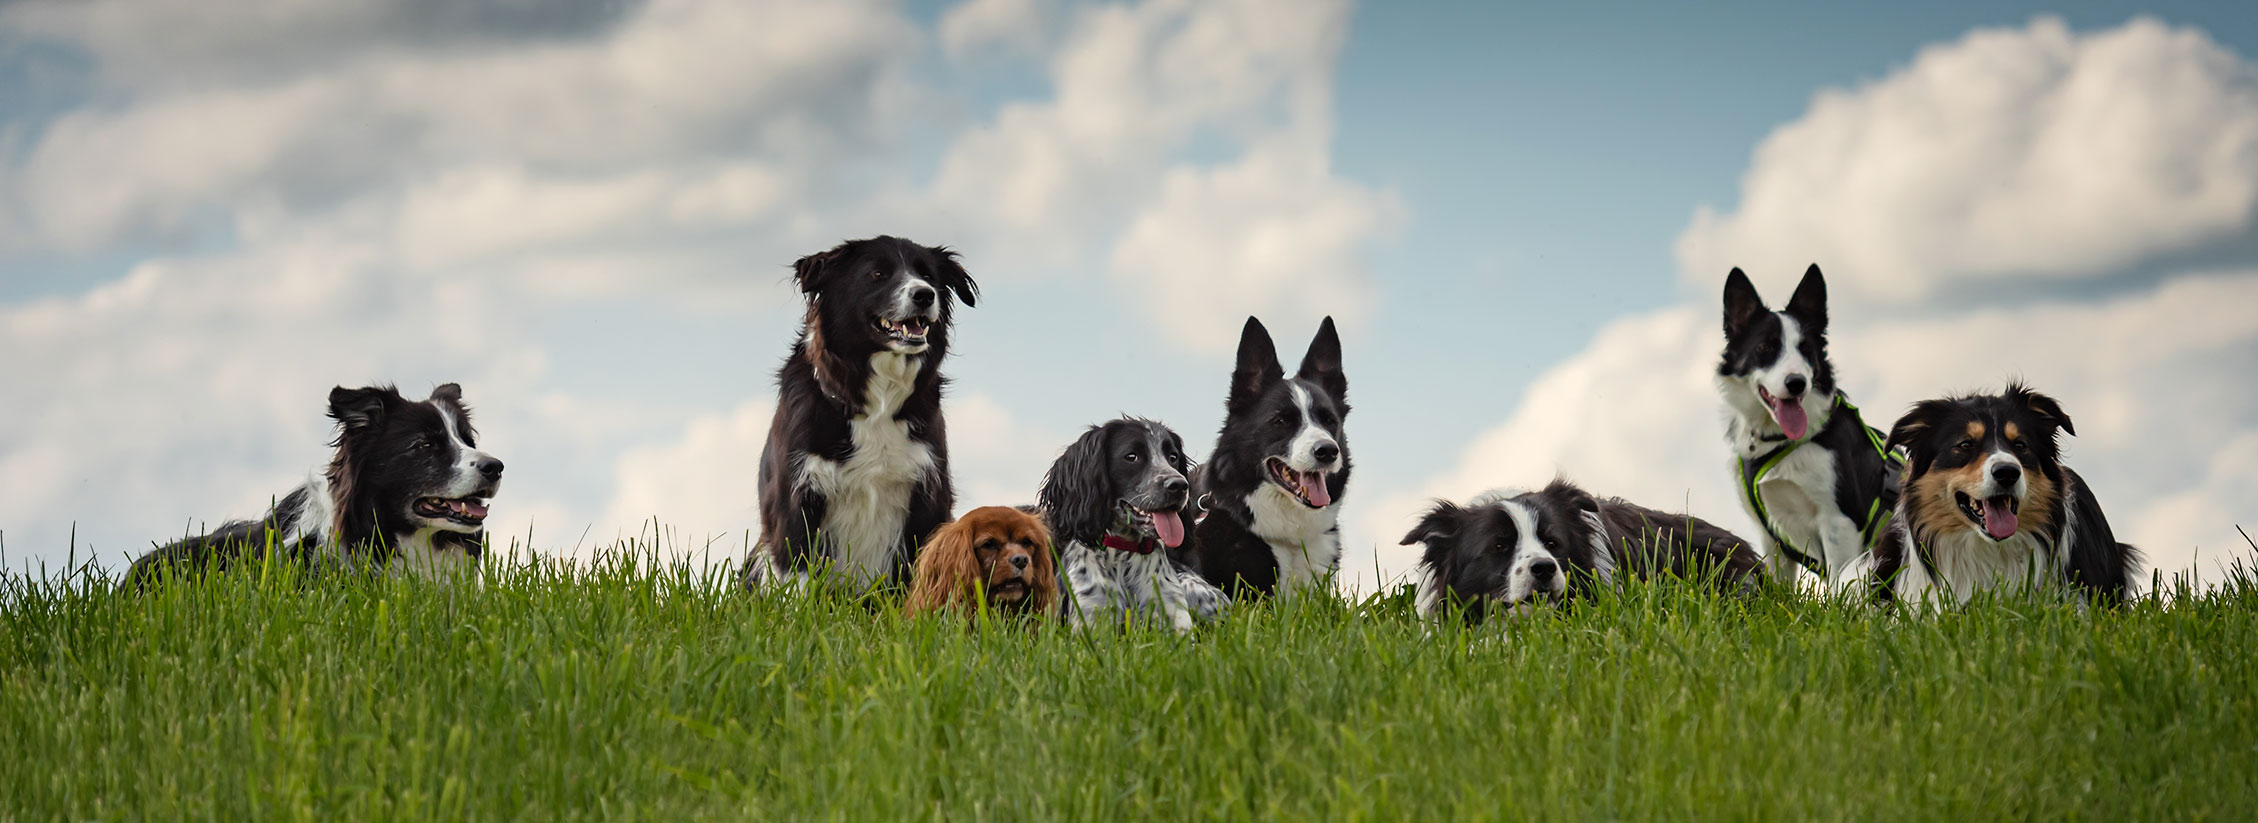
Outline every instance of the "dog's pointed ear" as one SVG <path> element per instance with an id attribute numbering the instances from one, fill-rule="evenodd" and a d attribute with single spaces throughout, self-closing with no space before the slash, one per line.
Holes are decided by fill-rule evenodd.
<path id="1" fill-rule="evenodd" d="M 1740 268 L 1736 267 L 1729 272 L 1723 295 L 1724 319 L 1724 331 L 1729 338 L 1738 334 L 1757 318 L 1768 311 L 1761 298 L 1750 280 Z"/>
<path id="2" fill-rule="evenodd" d="M 794 278 L 804 295 L 814 296 L 827 287 L 831 278 L 831 264 L 837 257 L 838 249 L 803 256 L 794 263 Z"/>
<path id="3" fill-rule="evenodd" d="M 2019 383 L 2011 383 L 2007 390 L 2008 397 L 2028 409 L 2045 424 L 2058 428 L 2063 432 L 2076 436 L 2071 418 L 2062 410 L 2059 402 L 2047 395 L 2034 391 Z"/>
<path id="4" fill-rule="evenodd" d="M 1411 531 L 1402 538 L 1398 545 L 1410 545 L 1446 541 L 1457 534 L 1465 510 L 1451 502 L 1438 500 Z"/>
<path id="5" fill-rule="evenodd" d="M 1091 427 L 1062 453 L 1046 472 L 1038 498 L 1049 519 L 1056 537 L 1095 545 L 1101 539 L 1112 518 L 1120 495 L 1112 488 L 1112 475 L 1108 468 L 1107 443 L 1113 423 Z"/>
<path id="6" fill-rule="evenodd" d="M 433 401 L 441 401 L 456 405 L 460 405 L 462 401 L 462 390 L 458 383 L 446 383 L 435 387 L 428 398 Z"/>
<path id="7" fill-rule="evenodd" d="M 1822 334 L 1827 326 L 1827 291 L 1824 277 L 1818 265 L 1814 263 L 1807 269 L 1785 310 L 1804 324 L 1807 333 Z"/>
<path id="8" fill-rule="evenodd" d="M 337 385 L 330 393 L 328 414 L 346 432 L 359 431 L 379 421 L 402 399 L 394 388 L 389 386 L 375 386 L 352 389 Z"/>
<path id="9" fill-rule="evenodd" d="M 1346 380 L 1342 365 L 1342 348 L 1333 319 L 1328 315 L 1323 320 L 1305 355 L 1297 373 L 1298 377 L 1317 382 L 1337 401 L 1346 403 Z"/>
<path id="10" fill-rule="evenodd" d="M 1268 388 L 1283 379 L 1283 370 L 1278 360 L 1273 342 L 1265 327 L 1254 317 L 1250 316 L 1242 332 L 1231 386 L 1227 402 L 1227 410 L 1232 413 L 1240 412 L 1257 401 Z"/>
<path id="11" fill-rule="evenodd" d="M 941 285 L 949 290 L 967 307 L 974 307 L 979 294 L 977 285 L 960 263 L 958 253 L 944 246 L 929 248 L 935 260 L 935 274 Z"/>

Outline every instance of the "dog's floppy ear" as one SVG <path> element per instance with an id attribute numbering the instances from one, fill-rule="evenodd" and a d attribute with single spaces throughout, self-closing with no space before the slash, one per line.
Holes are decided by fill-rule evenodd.
<path id="1" fill-rule="evenodd" d="M 954 293 L 959 301 L 968 307 L 976 306 L 978 291 L 977 285 L 960 263 L 958 253 L 944 246 L 928 247 L 935 261 L 935 275 L 940 285 Z"/>
<path id="2" fill-rule="evenodd" d="M 1333 319 L 1328 315 L 1323 320 L 1305 355 L 1297 374 L 1301 378 L 1315 381 L 1321 386 L 1337 401 L 1346 404 L 1346 381 L 1342 366 L 1341 345 Z"/>
<path id="3" fill-rule="evenodd" d="M 1055 461 L 1045 475 L 1039 498 L 1041 505 L 1048 513 L 1057 535 L 1065 539 L 1094 544 L 1101 539 L 1113 516 L 1118 496 L 1113 487 L 1106 444 L 1115 424 L 1108 423 L 1091 427 Z"/>
<path id="4" fill-rule="evenodd" d="M 1051 533 L 1039 518 L 1029 516 L 1037 543 L 1033 561 L 1034 567 L 1029 576 L 1031 581 L 1031 614 L 1050 615 L 1056 606 L 1058 598 L 1058 576 L 1055 563 L 1055 552 Z"/>
<path id="5" fill-rule="evenodd" d="M 1456 536 L 1465 510 L 1451 502 L 1438 500 L 1411 531 L 1402 538 L 1398 545 L 1410 545 L 1447 540 Z"/>
<path id="6" fill-rule="evenodd" d="M 1266 329 L 1257 318 L 1250 316 L 1242 332 L 1226 410 L 1234 414 L 1243 411 L 1257 401 L 1269 387 L 1283 379 L 1283 372 L 1272 340 Z"/>
<path id="7" fill-rule="evenodd" d="M 1823 334 L 1827 324 L 1827 291 L 1823 275 L 1817 264 L 1812 264 L 1807 270 L 1786 307 L 1788 313 L 1803 323 L 1808 334 Z"/>
<path id="8" fill-rule="evenodd" d="M 330 393 L 328 415 L 339 424 L 344 432 L 357 432 L 381 420 L 394 405 L 403 400 L 392 386 L 375 386 L 353 389 L 337 385 Z"/>
<path id="9" fill-rule="evenodd" d="M 835 249 L 801 257 L 794 264 L 794 278 L 803 293 L 811 296 L 820 293 L 829 283 L 831 271 L 830 264 L 836 259 L 839 250 Z"/>
<path id="10" fill-rule="evenodd" d="M 971 525 L 960 519 L 938 528 L 919 552 L 915 565 L 912 586 L 905 604 L 905 615 L 914 616 L 943 609 L 960 599 L 977 608 L 978 604 L 972 601 L 985 577 L 974 551 Z"/>
<path id="11" fill-rule="evenodd" d="M 1725 334 L 1729 337 L 1737 335 L 1757 318 L 1768 311 L 1752 283 L 1742 270 L 1736 267 L 1729 273 L 1723 296 Z"/>
<path id="12" fill-rule="evenodd" d="M 1910 477 L 1923 473 L 1932 459 L 1931 449 L 1927 444 L 1928 435 L 1939 426 L 1952 407 L 1952 402 L 1945 400 L 1927 400 L 1916 404 L 1894 424 L 1885 442 L 1885 448 L 1893 449 L 1904 448 L 1908 454 L 1907 469 Z"/>
<path id="13" fill-rule="evenodd" d="M 1563 477 L 1556 477 L 1541 491 L 1542 495 L 1585 513 L 1597 513 L 1600 507 L 1595 496 Z"/>
<path id="14" fill-rule="evenodd" d="M 2075 436 L 2072 421 L 2055 399 L 2032 390 L 2018 383 L 2013 383 L 2008 386 L 2006 393 L 2010 400 L 2026 407 L 2045 424 L 2058 428 L 2062 431 Z"/>

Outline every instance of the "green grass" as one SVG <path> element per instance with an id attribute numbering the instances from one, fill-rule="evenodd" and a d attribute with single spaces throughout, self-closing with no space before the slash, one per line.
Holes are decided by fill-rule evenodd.
<path id="1" fill-rule="evenodd" d="M 1939 617 L 1910 618 L 1779 594 L 1720 601 L 1686 586 L 1637 587 L 1609 600 L 1483 632 L 1431 631 L 1410 617 L 1407 592 L 1351 603 L 1314 598 L 1285 608 L 1247 607 L 1189 639 L 1149 630 L 1083 632 L 900 619 L 890 603 L 742 595 L 714 575 L 617 559 L 582 570 L 555 564 L 499 566 L 477 590 L 359 579 L 304 586 L 285 572 L 245 573 L 123 598 L 88 576 L 0 581 L 0 819 L 949 819 L 1288 818 L 2245 819 L 2258 795 L 2258 590 L 2243 578 L 2207 594 L 2107 611 L 1996 601 Z"/>

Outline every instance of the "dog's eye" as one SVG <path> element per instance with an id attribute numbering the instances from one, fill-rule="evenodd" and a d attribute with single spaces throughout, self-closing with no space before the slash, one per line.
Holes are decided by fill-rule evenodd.
<path id="1" fill-rule="evenodd" d="M 422 438 L 418 438 L 409 442 L 408 449 L 411 451 L 422 451 L 431 448 L 431 442 Z"/>
<path id="2" fill-rule="evenodd" d="M 1956 444 L 1954 448 L 1956 452 L 1966 452 L 1971 451 L 1977 446 L 1973 440 L 1964 440 Z"/>
<path id="3" fill-rule="evenodd" d="M 870 277 L 873 281 L 882 280 L 886 277 L 886 272 L 882 269 L 872 270 Z"/>
<path id="4" fill-rule="evenodd" d="M 1294 421 L 1292 416 L 1286 413 L 1282 412 L 1273 416 L 1271 419 L 1272 425 L 1282 426 L 1291 425 Z"/>
<path id="5" fill-rule="evenodd" d="M 1127 462 L 1132 463 L 1140 462 L 1141 456 L 1138 452 L 1129 452 L 1125 454 L 1123 459 Z"/>
<path id="6" fill-rule="evenodd" d="M 2011 444 L 2014 450 L 2019 453 L 2027 453 L 2029 448 L 2027 441 L 2020 439 L 2015 439 Z"/>
<path id="7" fill-rule="evenodd" d="M 991 553 L 997 551 L 1000 547 L 999 542 L 993 538 L 988 538 L 982 542 L 977 546 L 977 550 L 984 553 Z"/>

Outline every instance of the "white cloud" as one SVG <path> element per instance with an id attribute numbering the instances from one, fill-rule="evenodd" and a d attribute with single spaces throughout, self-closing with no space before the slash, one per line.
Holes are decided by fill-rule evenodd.
<path id="1" fill-rule="evenodd" d="M 1676 243 L 1683 277 L 1706 287 L 1735 265 L 1757 272 L 1795 272 L 1816 259 L 1827 269 L 1838 298 L 1914 304 L 1971 279 L 2036 281 L 2102 277 L 2151 259 L 2249 235 L 2258 207 L 2258 72 L 2200 32 L 2140 19 L 2115 29 L 2080 35 L 2055 18 L 2040 18 L 2022 29 L 1986 29 L 1922 51 L 1910 65 L 1857 89 L 1821 91 L 1806 114 L 1763 140 L 1743 180 L 1740 206 L 1725 214 L 1703 206 Z"/>
<path id="2" fill-rule="evenodd" d="M 757 484 L 761 454 L 775 409 L 771 399 L 749 400 L 724 413 L 703 415 L 687 423 L 677 441 L 627 450 L 616 462 L 614 495 L 583 554 L 624 537 L 647 533 L 654 522 L 675 539 L 664 542 L 691 558 L 710 555 L 713 562 L 737 559 L 760 530 Z"/>
<path id="3" fill-rule="evenodd" d="M 941 19 L 938 32 L 945 51 L 952 59 L 962 61 L 986 55 L 1000 56 L 1037 55 L 1044 50 L 1053 34 L 1060 12 L 1050 0 L 968 0 L 950 9 Z"/>

